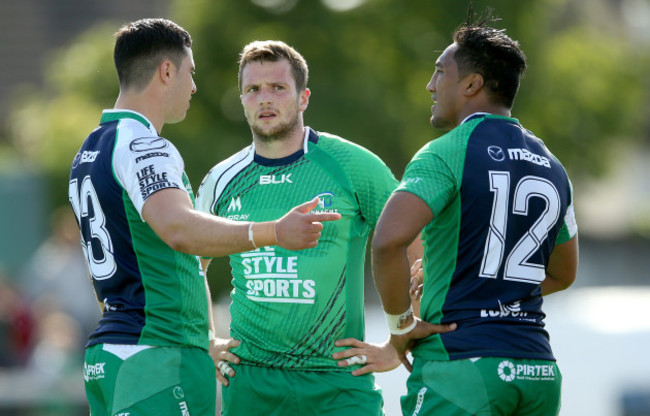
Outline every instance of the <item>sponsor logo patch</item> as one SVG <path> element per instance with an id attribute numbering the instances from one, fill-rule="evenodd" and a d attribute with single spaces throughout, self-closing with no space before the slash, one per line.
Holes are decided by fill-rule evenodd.
<path id="1" fill-rule="evenodd" d="M 186 402 L 184 401 L 182 402 L 180 402 L 179 405 L 181 411 L 181 415 L 184 416 L 190 416 L 190 413 Z"/>
<path id="2" fill-rule="evenodd" d="M 526 149 L 516 148 L 508 148 L 508 155 L 511 160 L 520 160 L 525 161 L 541 166 L 545 167 L 550 168 L 550 162 L 548 158 L 531 152 Z"/>
<path id="3" fill-rule="evenodd" d="M 492 145 L 487 148 L 488 155 L 494 160 L 498 162 L 504 161 L 505 159 L 505 154 L 503 150 L 498 146 L 494 145 Z"/>
<path id="4" fill-rule="evenodd" d="M 154 152 L 141 156 L 140 156 L 135 159 L 136 163 L 138 163 L 144 160 L 154 157 L 170 157 L 170 153 L 160 152 Z"/>
<path id="5" fill-rule="evenodd" d="M 131 142 L 129 146 L 131 151 L 136 153 L 143 152 L 147 152 L 156 150 L 160 150 L 168 147 L 168 142 L 164 138 L 160 137 L 143 137 L 135 139 Z"/>
<path id="6" fill-rule="evenodd" d="M 495 318 L 514 317 L 514 318 L 527 316 L 527 312 L 521 312 L 521 306 L 519 301 L 514 302 L 510 304 L 504 305 L 499 300 L 499 310 L 490 310 L 482 309 L 480 313 L 480 317 L 485 318 Z"/>
<path id="7" fill-rule="evenodd" d="M 261 185 L 278 184 L 289 183 L 294 183 L 291 179 L 291 173 L 287 174 L 277 175 L 261 175 L 259 183 Z"/>
<path id="8" fill-rule="evenodd" d="M 314 280 L 308 279 L 302 279 L 298 277 L 298 256 L 277 256 L 274 247 L 265 247 L 241 254 L 241 264 L 243 268 L 243 274 L 246 281 L 246 296 L 253 301 L 262 302 L 294 303 L 313 304 L 316 296 L 316 284 Z"/>
<path id="9" fill-rule="evenodd" d="M 176 184 L 168 180 L 167 176 L 167 172 L 157 172 L 154 165 L 148 165 L 143 168 L 136 174 L 139 181 L 141 196 L 145 199 L 155 191 L 166 188 L 179 188 Z"/>
<path id="10" fill-rule="evenodd" d="M 417 398 L 416 405 L 413 413 L 412 416 L 418 416 L 421 410 L 423 403 L 425 394 L 427 390 L 427 387 L 423 387 L 418 393 Z"/>
<path id="11" fill-rule="evenodd" d="M 505 360 L 500 362 L 497 369 L 498 376 L 505 382 L 511 382 L 515 380 L 538 381 L 552 381 L 556 379 L 555 370 L 553 365 L 549 364 L 531 365 L 533 364 L 513 364 L 510 360 Z"/>
<path id="12" fill-rule="evenodd" d="M 317 207 L 310 212 L 317 214 L 324 213 L 338 213 L 338 209 L 333 208 L 335 195 L 330 192 L 325 192 L 317 195 L 316 196 L 319 200 Z"/>
<path id="13" fill-rule="evenodd" d="M 84 362 L 84 380 L 87 382 L 93 380 L 97 380 L 105 378 L 105 374 L 104 367 L 106 363 L 105 362 L 93 364 L 88 364 Z"/>

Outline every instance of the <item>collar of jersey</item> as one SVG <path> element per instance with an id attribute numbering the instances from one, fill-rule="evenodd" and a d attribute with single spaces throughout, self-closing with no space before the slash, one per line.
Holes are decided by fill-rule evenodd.
<path id="1" fill-rule="evenodd" d="M 254 156 L 254 161 L 258 164 L 271 167 L 276 166 L 283 166 L 291 163 L 297 160 L 305 154 L 308 150 L 308 143 L 311 142 L 315 144 L 318 142 L 319 137 L 317 133 L 309 127 L 305 127 L 305 135 L 303 143 L 303 148 L 288 156 L 281 158 L 276 159 L 272 159 L 266 158 L 255 153 Z M 253 148 L 254 151 L 254 145 Z"/>
<path id="2" fill-rule="evenodd" d="M 460 123 L 461 125 L 470 120 L 473 119 L 480 117 L 487 118 L 494 118 L 507 120 L 515 122 L 516 124 L 520 124 L 518 120 L 518 119 L 513 118 L 489 113 L 485 112 L 476 112 L 468 116 Z"/>
<path id="3" fill-rule="evenodd" d="M 107 109 L 103 111 L 100 121 L 100 123 L 104 123 L 118 120 L 122 119 L 127 118 L 133 119 L 138 121 L 145 125 L 148 129 L 152 129 L 152 123 L 143 115 L 139 113 L 132 110 L 120 109 Z"/>

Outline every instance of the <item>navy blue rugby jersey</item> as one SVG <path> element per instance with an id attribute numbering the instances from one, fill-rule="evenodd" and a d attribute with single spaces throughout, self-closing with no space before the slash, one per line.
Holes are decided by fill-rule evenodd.
<path id="1" fill-rule="evenodd" d="M 163 346 L 194 346 L 208 349 L 208 308 L 204 277 L 197 257 L 175 251 L 159 238 L 141 216 L 142 208 L 148 197 L 161 189 L 174 188 L 186 190 L 193 200 L 193 195 L 180 154 L 171 142 L 159 136 L 152 124 L 142 114 L 125 110 L 104 110 L 100 124 L 85 140 L 73 161 L 69 180 L 69 199 L 80 226 L 82 245 L 97 298 L 105 307 L 97 329 L 91 334 L 87 346 L 103 343 Z"/>
<path id="2" fill-rule="evenodd" d="M 487 356 L 554 360 L 548 334 L 545 329 L 541 286 L 553 247 L 576 236 L 577 230 L 572 202 L 572 188 L 564 168 L 541 141 L 512 118 L 483 114 L 474 114 L 453 130 L 424 146 L 412 159 L 397 190 L 411 192 L 427 203 L 435 218 L 423 229 L 425 278 L 421 309 L 422 320 L 434 323 L 458 323 L 457 331 L 429 337 L 416 346 L 412 355 L 431 360 L 458 359 Z"/>

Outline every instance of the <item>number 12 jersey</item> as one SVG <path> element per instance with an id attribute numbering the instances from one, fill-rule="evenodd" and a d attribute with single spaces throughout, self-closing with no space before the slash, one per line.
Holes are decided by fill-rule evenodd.
<path id="1" fill-rule="evenodd" d="M 516 119 L 486 114 L 474 114 L 453 130 L 424 146 L 408 165 L 398 191 L 410 192 L 418 196 L 431 208 L 434 218 L 423 230 L 425 279 L 421 308 L 422 320 L 434 323 L 458 323 L 458 330 L 431 336 L 416 346 L 412 355 L 429 360 L 445 360 L 487 356 L 554 360 L 543 318 L 541 286 L 553 247 L 576 236 L 577 230 L 572 202 L 572 188 L 564 168 L 539 139 L 522 127 Z"/>

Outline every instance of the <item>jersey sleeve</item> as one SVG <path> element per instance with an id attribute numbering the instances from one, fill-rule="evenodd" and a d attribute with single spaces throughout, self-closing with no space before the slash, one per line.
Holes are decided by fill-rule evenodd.
<path id="1" fill-rule="evenodd" d="M 252 146 L 247 146 L 242 150 L 217 164 L 211 168 L 204 178 L 197 192 L 195 202 L 195 206 L 197 210 L 214 215 L 219 215 L 216 211 L 216 206 L 226 185 L 244 168 L 252 162 L 254 155 L 254 151 Z"/>
<path id="2" fill-rule="evenodd" d="M 350 177 L 354 187 L 359 203 L 361 214 L 365 219 L 370 227 L 374 229 L 385 204 L 392 193 L 399 183 L 388 166 L 376 155 L 368 150 L 359 146 L 357 149 L 359 154 L 353 158 L 353 162 L 350 167 L 351 171 Z"/>
<path id="3" fill-rule="evenodd" d="M 578 229 L 573 202 L 573 188 L 570 182 L 569 184 L 570 186 L 571 197 L 571 201 L 566 211 L 562 227 L 561 227 L 556 240 L 556 245 L 564 243 L 568 241 L 577 235 Z"/>
<path id="4" fill-rule="evenodd" d="M 184 168 L 184 163 L 177 149 L 167 139 L 160 137 L 141 137 L 130 141 L 118 139 L 113 158 L 113 167 L 116 177 L 129 196 L 134 206 L 142 219 L 142 209 L 148 197 L 160 190 L 170 188 L 185 189 L 183 178 Z"/>
<path id="5" fill-rule="evenodd" d="M 205 176 L 197 191 L 195 201 L 195 207 L 197 210 L 215 215 L 214 208 L 215 201 L 214 192 L 216 185 L 216 178 L 214 174 L 214 167 Z"/>
<path id="6" fill-rule="evenodd" d="M 452 171 L 442 158 L 427 147 L 425 147 L 418 152 L 407 166 L 406 170 L 401 182 L 396 191 L 404 191 L 409 192 L 417 196 L 425 202 L 430 208 L 434 216 L 438 216 L 441 212 L 453 198 L 456 192 L 458 187 L 456 178 Z"/>

